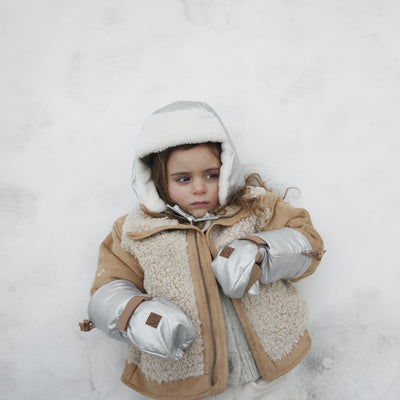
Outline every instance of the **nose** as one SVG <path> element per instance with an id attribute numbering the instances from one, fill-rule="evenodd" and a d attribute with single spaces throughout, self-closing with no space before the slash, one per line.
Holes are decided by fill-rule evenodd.
<path id="1" fill-rule="evenodd" d="M 193 183 L 192 189 L 192 193 L 195 194 L 201 194 L 205 193 L 206 189 L 206 187 L 205 183 L 201 180 L 195 180 Z"/>

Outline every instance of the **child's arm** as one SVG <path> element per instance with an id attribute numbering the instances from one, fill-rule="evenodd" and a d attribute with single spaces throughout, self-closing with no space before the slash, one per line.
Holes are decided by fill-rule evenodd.
<path id="1" fill-rule="evenodd" d="M 297 281 L 310 275 L 315 271 L 321 260 L 324 253 L 325 253 L 323 240 L 313 225 L 308 211 L 302 208 L 293 207 L 287 203 L 279 196 L 274 194 L 270 194 L 270 207 L 272 214 L 271 218 L 267 222 L 263 230 L 273 230 L 285 227 L 291 228 L 303 234 L 307 239 L 311 247 L 311 251 L 308 255 L 311 259 L 311 263 L 304 273 L 291 280 Z"/>
<path id="2" fill-rule="evenodd" d="M 141 351 L 169 360 L 179 360 L 183 355 L 183 351 L 193 342 L 195 333 L 193 324 L 178 306 L 167 299 L 158 297 L 153 298 L 143 293 L 143 272 L 136 258 L 121 248 L 121 228 L 125 218 L 123 217 L 114 223 L 113 229 L 100 246 L 98 267 L 96 277 L 91 290 L 92 295 L 88 308 L 89 319 L 99 329 L 112 338 L 131 343 Z"/>
<path id="3" fill-rule="evenodd" d="M 241 298 L 245 292 L 254 295 L 258 294 L 258 282 L 265 284 L 283 279 L 298 280 L 312 273 L 318 264 L 323 254 L 323 241 L 312 225 L 309 215 L 306 210 L 292 207 L 284 202 L 277 196 L 269 194 L 266 200 L 272 214 L 265 226 L 264 231 L 252 234 L 230 243 L 219 251 L 217 256 L 212 263 L 213 271 L 225 294 L 233 298 Z"/>
<path id="4" fill-rule="evenodd" d="M 91 298 L 88 308 L 89 319 L 101 330 L 112 338 L 133 344 L 138 350 L 167 360 L 176 361 L 182 358 L 184 350 L 188 348 L 195 338 L 195 332 L 193 324 L 182 311 L 180 307 L 165 298 L 159 297 L 152 298 L 140 292 L 133 283 L 122 279 L 118 279 L 108 283 L 97 290 Z"/>
<path id="5" fill-rule="evenodd" d="M 90 293 L 91 295 L 102 286 L 116 279 L 124 279 L 133 282 L 140 291 L 144 292 L 143 284 L 144 274 L 142 269 L 137 259 L 131 254 L 122 249 L 121 245 L 122 229 L 126 216 L 123 216 L 116 220 L 113 225 L 112 230 L 110 233 L 101 244 L 99 250 L 97 270 L 93 284 Z"/>

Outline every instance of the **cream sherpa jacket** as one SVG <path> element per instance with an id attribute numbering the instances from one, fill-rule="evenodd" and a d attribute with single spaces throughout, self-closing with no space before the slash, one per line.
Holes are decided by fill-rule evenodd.
<path id="1" fill-rule="evenodd" d="M 288 227 L 298 230 L 306 236 L 313 249 L 313 260 L 309 268 L 299 280 L 313 273 L 319 262 L 323 249 L 323 241 L 313 226 L 307 210 L 291 207 L 278 196 L 261 188 L 253 188 L 253 195 L 264 196 L 265 211 L 259 215 L 233 207 L 229 208 L 227 214 L 213 222 L 205 234 L 197 227 L 169 218 L 152 218 L 139 209 L 120 218 L 114 223 L 112 231 L 100 246 L 98 269 L 92 288 L 92 293 L 105 284 L 116 279 L 129 279 L 143 291 L 153 296 L 163 296 L 178 304 L 192 321 L 196 330 L 196 338 L 179 361 L 167 361 L 138 351 L 133 346 L 129 346 L 122 381 L 135 390 L 155 399 L 196 399 L 220 393 L 225 390 L 228 380 L 228 366 L 226 340 L 223 313 L 217 284 L 210 265 L 219 248 L 233 240 L 251 233 Z M 253 297 L 246 295 L 241 299 L 232 300 L 245 332 L 261 376 L 265 379 L 271 381 L 286 373 L 298 364 L 308 351 L 311 342 L 307 327 L 307 313 L 305 304 L 295 287 L 288 281 L 279 281 L 266 285 L 260 285 L 260 295 Z"/>

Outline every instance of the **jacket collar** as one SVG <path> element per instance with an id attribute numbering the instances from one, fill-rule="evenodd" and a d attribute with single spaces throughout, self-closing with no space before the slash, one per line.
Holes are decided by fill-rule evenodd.
<path id="1" fill-rule="evenodd" d="M 148 215 L 139 207 L 127 216 L 123 226 L 123 235 L 129 239 L 134 240 L 139 240 L 153 235 L 161 231 L 177 229 L 192 229 L 200 231 L 202 230 L 200 228 L 186 219 L 171 218 L 168 214 L 164 217 L 156 218 Z M 217 219 L 212 221 L 208 231 L 211 231 L 213 227 L 217 225 L 226 226 L 231 226 L 241 219 L 248 216 L 251 212 L 250 210 L 245 210 L 236 205 L 230 205 L 225 208 L 226 213 L 222 215 L 218 215 Z M 265 195 L 266 191 L 262 188 L 258 187 L 249 187 L 249 191 L 248 195 L 251 197 L 256 197 Z"/>
<path id="2" fill-rule="evenodd" d="M 140 208 L 138 208 L 127 216 L 122 228 L 123 240 L 127 239 L 134 240 L 141 240 L 161 232 L 171 230 L 194 230 L 201 231 L 200 227 L 187 221 L 185 222 L 180 221 L 176 218 L 166 217 L 155 218 L 148 215 Z M 230 226 L 239 220 L 249 215 L 250 211 L 241 209 L 237 206 L 228 206 L 225 214 L 212 221 L 210 227 L 208 228 L 209 232 L 215 225 Z"/>

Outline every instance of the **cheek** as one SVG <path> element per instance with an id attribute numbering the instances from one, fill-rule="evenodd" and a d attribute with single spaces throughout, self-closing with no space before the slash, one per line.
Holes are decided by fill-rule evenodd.
<path id="1" fill-rule="evenodd" d="M 173 184 L 169 184 L 171 185 L 168 185 L 168 190 L 169 196 L 174 202 L 179 203 L 184 196 L 184 191 L 182 187 Z"/>
<path id="2" fill-rule="evenodd" d="M 219 185 L 217 184 L 214 189 L 213 196 L 214 194 L 214 198 L 217 203 L 219 203 Z"/>

